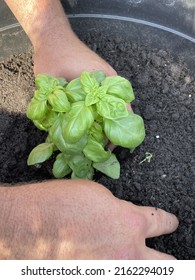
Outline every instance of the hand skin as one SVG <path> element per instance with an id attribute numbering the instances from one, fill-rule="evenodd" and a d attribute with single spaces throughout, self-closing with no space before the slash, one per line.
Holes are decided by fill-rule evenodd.
<path id="1" fill-rule="evenodd" d="M 91 181 L 79 180 L 52 180 L 47 182 L 11 187 L 0 187 L 0 259 L 15 259 L 19 260 L 24 259 L 70 259 L 74 260 L 79 259 L 95 259 L 99 260 L 108 259 L 114 260 L 123 259 L 137 259 L 170 260 L 174 259 L 172 256 L 161 253 L 149 248 L 145 244 L 145 239 L 151 237 L 173 232 L 177 228 L 178 224 L 177 217 L 162 210 L 151 207 L 146 207 L 136 206 L 129 202 L 120 200 L 112 195 L 111 192 L 101 185 Z"/>
<path id="2" fill-rule="evenodd" d="M 156 259 L 174 259 L 174 257 L 161 253 L 146 247 L 144 239 L 173 232 L 178 227 L 178 221 L 175 216 L 162 210 L 149 207 L 138 207 L 129 202 L 117 199 L 104 187 L 93 182 L 78 180 L 57 180 L 13 187 L 9 186 L 0 187 L 0 259 Z M 45 73 L 60 77 L 64 77 L 68 80 L 78 77 L 83 70 L 91 71 L 101 69 L 109 75 L 116 75 L 116 71 L 106 62 L 82 43 L 73 32 L 58 0 L 27 1 L 23 0 L 5 0 L 31 40 L 34 50 L 34 74 Z"/>
<path id="3" fill-rule="evenodd" d="M 85 70 L 92 71 L 101 69 L 107 73 L 107 75 L 116 75 L 116 71 L 106 62 L 91 50 L 83 43 L 77 37 L 72 30 L 59 0 L 33 0 L 29 1 L 23 0 L 7 0 L 5 1 L 20 23 L 31 41 L 34 49 L 34 69 L 35 75 L 39 73 L 45 73 L 60 77 L 65 77 L 68 81 L 79 76 L 81 72 Z"/>

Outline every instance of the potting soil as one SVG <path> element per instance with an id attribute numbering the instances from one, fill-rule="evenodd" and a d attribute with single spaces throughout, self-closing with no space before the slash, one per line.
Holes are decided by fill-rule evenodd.
<path id="1" fill-rule="evenodd" d="M 85 35 L 83 39 L 91 49 L 95 51 L 105 59 L 117 70 L 118 74 L 130 80 L 133 86 L 136 98 L 132 103 L 133 111 L 142 116 L 145 122 L 146 134 L 145 140 L 132 154 L 126 149 L 117 148 L 116 152 L 121 164 L 121 175 L 119 180 L 113 180 L 103 175 L 97 177 L 97 181 L 111 190 L 113 194 L 119 198 L 141 205 L 158 207 L 173 213 L 179 218 L 180 224 L 178 230 L 172 234 L 153 238 L 147 240 L 148 246 L 173 255 L 178 259 L 195 259 L 195 153 L 194 148 L 195 140 L 195 127 L 194 123 L 195 111 L 195 79 L 182 58 L 172 58 L 170 54 L 164 50 L 150 49 L 148 47 L 133 43 L 110 38 L 100 33 Z M 0 65 L 0 167 L 0 183 L 12 184 L 49 179 L 53 178 L 46 164 L 31 167 L 27 166 L 27 158 L 32 148 L 45 140 L 45 133 L 37 129 L 25 115 L 28 104 L 34 93 L 33 58 L 31 53 L 25 53 L 7 58 Z M 146 158 L 146 153 L 150 153 L 151 159 Z"/>

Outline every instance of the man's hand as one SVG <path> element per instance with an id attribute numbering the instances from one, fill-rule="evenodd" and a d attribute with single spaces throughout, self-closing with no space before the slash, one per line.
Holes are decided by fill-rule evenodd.
<path id="1" fill-rule="evenodd" d="M 68 81 L 78 77 L 83 70 L 93 71 L 96 70 L 103 70 L 109 75 L 116 75 L 115 70 L 106 62 L 82 43 L 73 32 L 59 0 L 34 0 L 30 1 L 20 0 L 15 1 L 11 0 L 4 0 L 8 5 L 22 26 L 31 41 L 34 51 L 34 69 L 35 75 L 39 73 L 45 73 L 60 77 L 65 77 Z"/>
<path id="2" fill-rule="evenodd" d="M 0 230 L 0 259 L 102 259 L 151 259 L 155 260 L 162 259 L 175 259 L 171 256 L 146 247 L 145 242 L 146 238 L 157 236 L 173 232 L 178 227 L 178 222 L 175 216 L 162 210 L 151 207 L 139 207 L 115 197 L 103 186 L 90 181 L 78 180 L 55 180 L 46 182 L 23 186 L 19 186 L 10 188 L 0 188 L 1 205 L 0 214 L 1 221 Z"/>
<path id="3" fill-rule="evenodd" d="M 116 71 L 104 60 L 85 45 L 72 33 L 71 39 L 68 43 L 65 37 L 60 39 L 57 43 L 57 40 L 49 45 L 36 46 L 34 53 L 34 69 L 35 75 L 39 73 L 45 73 L 50 74 L 54 76 L 60 77 L 64 77 L 68 81 L 69 81 L 80 76 L 81 72 L 87 70 L 85 71 L 103 70 L 108 76 L 112 76 L 116 75 Z"/>

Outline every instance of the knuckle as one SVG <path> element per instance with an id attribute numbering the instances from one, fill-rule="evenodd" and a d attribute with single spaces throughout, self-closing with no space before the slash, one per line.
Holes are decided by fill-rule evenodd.
<path id="1" fill-rule="evenodd" d="M 135 232 L 139 232 L 143 230 L 146 226 L 147 228 L 147 220 L 142 212 L 138 211 L 137 210 L 137 206 L 136 206 L 129 202 L 125 202 L 125 208 L 124 206 L 125 211 L 123 213 L 123 218 L 124 218 L 126 223 L 127 223 L 129 228 Z"/>

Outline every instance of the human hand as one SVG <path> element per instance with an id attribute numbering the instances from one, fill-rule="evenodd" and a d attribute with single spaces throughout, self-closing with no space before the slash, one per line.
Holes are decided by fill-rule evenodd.
<path id="1" fill-rule="evenodd" d="M 5 219 L 0 228 L 1 244 L 5 248 L 4 253 L 0 253 L 0 259 L 109 259 L 113 260 L 118 259 L 137 259 L 170 260 L 175 258 L 173 257 L 149 248 L 145 244 L 146 238 L 167 234 L 172 232 L 178 227 L 178 221 L 175 216 L 164 211 L 153 207 L 146 207 L 136 206 L 129 202 L 120 200 L 112 195 L 111 192 L 101 185 L 91 181 L 77 180 L 56 180 L 25 186 L 10 188 L 10 195 L 9 199 L 12 203 L 12 208 L 6 211 L 6 207 L 4 207 L 5 213 L 9 213 L 9 219 L 4 215 Z"/>
<path id="2" fill-rule="evenodd" d="M 48 44 L 35 45 L 34 58 L 34 71 L 36 76 L 39 73 L 46 73 L 58 77 L 64 77 L 68 81 L 79 77 L 82 71 L 88 71 L 103 70 L 108 76 L 112 76 L 117 75 L 116 71 L 104 60 L 98 55 L 86 46 L 83 42 L 78 39 L 74 33 L 70 31 L 69 39 L 61 37 L 61 38 L 55 40 Z"/>

